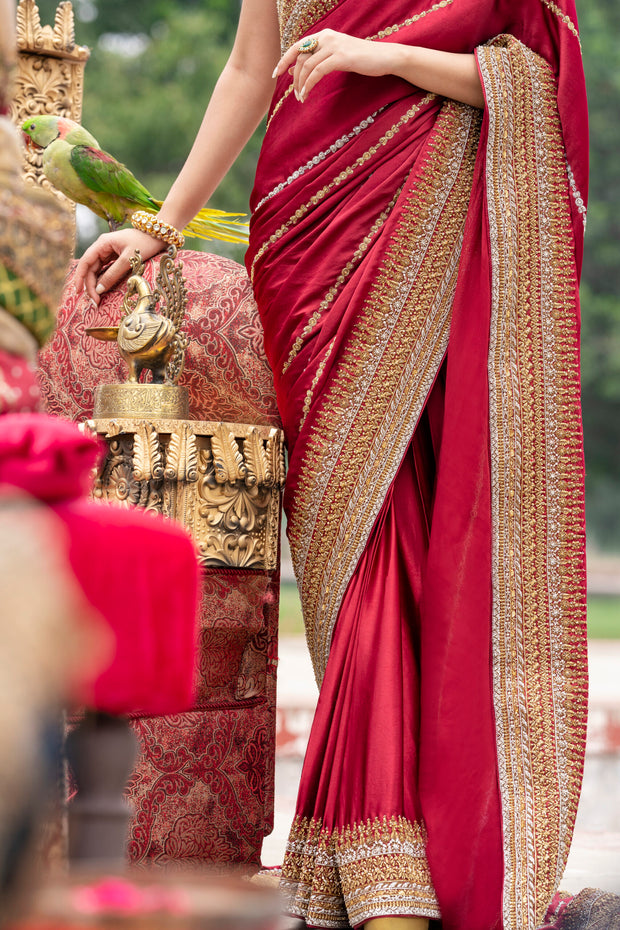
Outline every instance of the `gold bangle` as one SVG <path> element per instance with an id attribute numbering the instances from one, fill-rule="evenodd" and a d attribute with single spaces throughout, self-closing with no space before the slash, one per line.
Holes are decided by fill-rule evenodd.
<path id="1" fill-rule="evenodd" d="M 184 235 L 173 226 L 159 219 L 157 215 L 151 214 L 145 211 L 135 211 L 131 217 L 131 223 L 133 227 L 165 242 L 170 245 L 174 245 L 177 249 L 181 249 L 186 241 Z"/>

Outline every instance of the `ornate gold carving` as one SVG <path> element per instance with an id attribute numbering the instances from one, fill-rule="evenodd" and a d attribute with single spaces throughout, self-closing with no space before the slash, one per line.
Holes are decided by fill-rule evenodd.
<path id="1" fill-rule="evenodd" d="M 234 484 L 240 479 L 244 479 L 248 472 L 234 435 L 221 422 L 211 440 L 212 459 L 215 479 L 219 484 L 229 483 Z"/>
<path id="2" fill-rule="evenodd" d="M 173 480 L 195 482 L 198 478 L 198 452 L 195 434 L 184 425 L 171 435 L 168 448 L 167 463 L 165 474 L 167 478 Z"/>
<path id="3" fill-rule="evenodd" d="M 84 66 L 90 55 L 88 48 L 76 45 L 74 35 L 74 20 L 71 2 L 61 2 L 56 12 L 54 27 L 41 26 L 39 11 L 34 0 L 20 0 L 17 10 L 17 39 L 19 58 L 12 109 L 12 120 L 19 126 L 30 116 L 37 114 L 53 114 L 81 121 Z M 42 173 L 40 152 L 31 151 L 26 155 L 25 175 L 28 180 L 53 191 L 54 195 L 73 208 L 73 204 L 51 186 Z"/>
<path id="4" fill-rule="evenodd" d="M 183 420 L 161 419 L 146 423 L 141 419 L 119 419 L 94 419 L 92 427 L 108 444 L 108 454 L 95 486 L 95 497 L 130 506 L 140 506 L 178 520 L 185 525 L 195 538 L 200 562 L 206 566 L 251 568 L 271 571 L 277 567 L 280 523 L 280 498 L 285 476 L 284 439 L 282 431 L 268 427 Z"/>
<path id="5" fill-rule="evenodd" d="M 133 454 L 133 476 L 138 481 L 147 481 L 152 478 L 159 479 L 164 476 L 163 460 L 158 435 L 151 423 L 145 421 L 134 435 Z"/>

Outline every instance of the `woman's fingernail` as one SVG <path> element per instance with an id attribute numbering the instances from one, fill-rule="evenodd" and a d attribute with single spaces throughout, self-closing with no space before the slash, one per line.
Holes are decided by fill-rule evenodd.
<path id="1" fill-rule="evenodd" d="M 306 93 L 306 89 L 304 85 L 300 93 L 300 102 L 305 102 Z"/>
<path id="2" fill-rule="evenodd" d="M 103 285 L 101 284 L 100 284 L 96 286 L 95 290 L 97 294 L 101 294 L 104 293 L 105 289 Z"/>
<path id="3" fill-rule="evenodd" d="M 272 79 L 274 79 L 277 77 L 278 71 L 278 66 L 276 66 L 272 74 Z"/>
<path id="4" fill-rule="evenodd" d="M 302 102 L 300 100 L 300 96 L 296 89 L 295 91 L 294 89 L 294 95 L 298 102 Z"/>

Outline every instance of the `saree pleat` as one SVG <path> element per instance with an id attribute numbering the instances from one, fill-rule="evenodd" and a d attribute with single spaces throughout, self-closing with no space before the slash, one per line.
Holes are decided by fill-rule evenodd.
<path id="1" fill-rule="evenodd" d="M 285 501 L 292 552 L 320 696 L 282 877 L 291 911 L 317 927 L 354 927 L 377 915 L 411 914 L 439 919 L 444 930 L 535 930 L 564 872 L 582 777 L 586 708 L 583 462 L 579 406 L 578 291 L 586 192 L 585 101 L 574 2 L 446 0 L 433 4 L 363 3 L 351 0 L 279 0 L 283 45 L 326 26 L 376 41 L 396 41 L 476 54 L 486 101 L 484 112 L 421 92 L 398 79 L 329 74 L 302 107 L 291 97 L 287 75 L 278 82 L 252 200 L 253 218 L 248 258 L 289 447 L 290 465 Z"/>
<path id="2" fill-rule="evenodd" d="M 283 891 L 291 892 L 290 911 L 304 916 L 309 925 L 339 927 L 356 926 L 379 914 L 417 914 L 440 917 L 425 851 L 426 838 L 417 783 L 420 712 L 420 613 L 423 574 L 428 547 L 429 516 L 432 509 L 435 460 L 432 433 L 440 433 L 444 387 L 441 378 L 434 390 L 435 399 L 422 421 L 393 483 L 347 593 L 333 637 L 330 656 L 304 766 L 298 808 L 284 868 Z M 360 821 L 359 799 L 363 797 L 364 821 Z"/>

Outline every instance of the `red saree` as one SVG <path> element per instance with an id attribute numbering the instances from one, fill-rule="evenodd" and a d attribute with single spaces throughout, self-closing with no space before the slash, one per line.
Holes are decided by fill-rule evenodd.
<path id="1" fill-rule="evenodd" d="M 441 0 L 437 3 L 347 0 L 278 0 L 283 47 L 326 26 L 376 41 L 394 41 L 476 54 L 486 100 L 484 112 L 432 96 L 394 77 L 371 79 L 344 73 L 327 76 L 302 106 L 291 95 L 289 75 L 279 78 L 256 179 L 249 262 L 291 457 L 285 504 L 309 645 L 321 691 L 282 875 L 290 910 L 314 926 L 347 928 L 381 915 L 429 915 L 447 930 L 534 929 L 539 925 L 562 875 L 571 839 L 581 782 L 587 705 L 582 445 L 579 406 L 578 294 L 587 176 L 585 95 L 574 0 Z"/>

